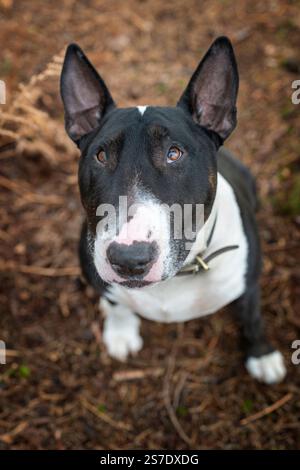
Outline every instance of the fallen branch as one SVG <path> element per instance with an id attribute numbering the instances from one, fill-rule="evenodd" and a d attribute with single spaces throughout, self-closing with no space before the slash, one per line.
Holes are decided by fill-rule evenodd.
<path id="1" fill-rule="evenodd" d="M 13 150 L 14 149 L 16 144 L 15 144 L 14 140 L 13 142 L 10 142 L 5 144 L 1 146 L 0 147 L 0 153 L 5 152 L 9 150 Z"/>
<path id="2" fill-rule="evenodd" d="M 164 402 L 170 419 L 175 429 L 184 442 L 193 449 L 194 443 L 185 432 L 182 427 L 177 417 L 172 404 L 170 393 L 170 380 L 175 367 L 175 361 L 174 354 L 170 356 L 167 373 L 165 379 L 163 394 Z"/>
<path id="3" fill-rule="evenodd" d="M 22 181 L 17 181 L 11 180 L 3 176 L 0 176 L 0 186 L 1 186 L 21 196 L 24 201 L 31 203 L 36 203 L 56 205 L 63 205 L 63 200 L 60 196 L 54 195 L 47 195 L 34 193 L 29 190 L 29 186 Z"/>
<path id="4" fill-rule="evenodd" d="M 146 369 L 139 369 L 120 371 L 114 373 L 113 376 L 113 380 L 117 382 L 136 380 L 144 379 L 146 377 L 158 377 L 164 374 L 164 368 L 148 368 Z"/>
<path id="5" fill-rule="evenodd" d="M 124 423 L 120 421 L 116 421 L 108 415 L 108 414 L 98 410 L 95 406 L 88 402 L 85 398 L 81 397 L 80 401 L 83 407 L 85 408 L 97 417 L 114 428 L 120 430 L 131 431 L 132 429 L 130 425 L 126 423 Z"/>
<path id="6" fill-rule="evenodd" d="M 5 348 L 5 353 L 6 357 L 16 357 L 20 356 L 20 352 L 16 350 L 6 349 Z"/>
<path id="7" fill-rule="evenodd" d="M 16 436 L 21 433 L 27 428 L 29 423 L 24 421 L 22 421 L 10 432 L 0 435 L 0 440 L 5 443 L 7 444 L 11 444 Z"/>
<path id="8" fill-rule="evenodd" d="M 280 399 L 271 405 L 260 411 L 248 417 L 241 420 L 240 423 L 242 426 L 247 425 L 269 414 L 283 406 L 285 404 L 292 398 L 293 394 L 292 393 L 288 393 L 285 395 Z"/>
<path id="9" fill-rule="evenodd" d="M 79 276 L 81 271 L 79 267 L 75 267 L 55 268 L 49 268 L 31 265 L 19 265 L 13 262 L 0 262 L 0 272 L 18 272 L 26 274 L 30 274 L 48 277 L 58 277 L 69 276 L 74 277 Z"/>
<path id="10" fill-rule="evenodd" d="M 279 252 L 284 251 L 295 250 L 300 248 L 300 244 L 291 244 L 287 246 L 272 246 L 268 245 L 263 248 L 264 253 L 268 253 Z"/>

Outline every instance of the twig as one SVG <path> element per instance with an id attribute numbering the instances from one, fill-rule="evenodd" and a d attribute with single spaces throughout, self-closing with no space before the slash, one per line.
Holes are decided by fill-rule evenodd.
<path id="1" fill-rule="evenodd" d="M 177 418 L 176 414 L 174 410 L 171 402 L 170 389 L 170 379 L 175 367 L 175 363 L 174 352 L 170 357 L 168 365 L 167 373 L 165 379 L 163 394 L 164 402 L 170 419 L 175 429 L 184 442 L 193 448 L 194 443 L 186 434 Z"/>
<path id="2" fill-rule="evenodd" d="M 37 128 L 37 126 L 24 117 L 19 116 L 15 116 L 12 114 L 6 113 L 2 113 L 1 112 L 0 117 L 8 121 L 19 123 L 21 123 L 35 129 Z"/>
<path id="3" fill-rule="evenodd" d="M 288 393 L 285 395 L 280 399 L 271 405 L 260 411 L 248 417 L 241 420 L 240 423 L 243 426 L 253 422 L 269 414 L 283 406 L 285 404 L 292 398 L 293 394 L 292 393 Z"/>
<path id="4" fill-rule="evenodd" d="M 97 417 L 114 428 L 120 430 L 131 431 L 132 429 L 130 425 L 126 423 L 119 421 L 118 422 L 111 418 L 110 416 L 103 412 L 98 410 L 95 406 L 90 403 L 83 397 L 82 398 L 81 396 L 80 401 L 83 407 L 85 408 Z"/>
<path id="5" fill-rule="evenodd" d="M 7 137 L 13 138 L 13 139 L 17 140 L 19 137 L 17 133 L 9 130 L 4 129 L 0 129 L 0 135 Z"/>
<path id="6" fill-rule="evenodd" d="M 300 248 L 300 244 L 291 244 L 288 246 L 270 246 L 265 246 L 263 249 L 264 253 L 271 253 L 276 252 L 287 251 Z"/>
<path id="7" fill-rule="evenodd" d="M 191 413 L 197 413 L 201 414 L 205 409 L 208 405 L 212 399 L 209 397 L 205 399 L 200 403 L 200 405 L 190 408 L 189 411 Z"/>
<path id="8" fill-rule="evenodd" d="M 5 351 L 5 355 L 8 357 L 16 357 L 20 355 L 20 352 L 16 350 L 6 349 Z"/>
<path id="9" fill-rule="evenodd" d="M 14 192 L 19 195 L 28 202 L 37 203 L 58 205 L 62 205 L 63 201 L 61 197 L 54 195 L 46 195 L 34 193 L 29 191 L 28 185 L 21 181 L 14 181 L 7 178 L 3 176 L 0 176 L 0 186 L 1 186 L 9 190 Z"/>
<path id="10" fill-rule="evenodd" d="M 175 409 L 179 406 L 181 394 L 184 387 L 189 374 L 188 372 L 183 371 L 177 385 L 175 389 L 173 401 L 173 406 Z"/>
<path id="11" fill-rule="evenodd" d="M 10 150 L 14 149 L 16 144 L 14 143 L 16 142 L 10 142 L 5 144 L 0 147 L 0 153 L 5 152 L 8 150 Z"/>
<path id="12" fill-rule="evenodd" d="M 0 265 L 0 272 L 18 272 L 26 274 L 31 274 L 48 277 L 55 277 L 72 276 L 76 277 L 76 276 L 80 275 L 80 268 L 76 267 L 54 268 L 48 268 L 31 265 L 18 265 L 12 262 L 2 262 Z"/>
<path id="13" fill-rule="evenodd" d="M 11 444 L 13 441 L 14 437 L 23 432 L 28 426 L 28 422 L 22 421 L 10 432 L 0 435 L 0 440 L 5 443 L 7 444 Z"/>
<path id="14" fill-rule="evenodd" d="M 164 374 L 164 368 L 147 368 L 145 369 L 140 369 L 128 370 L 116 372 L 113 375 L 113 380 L 117 382 L 136 380 L 144 379 L 146 376 L 158 377 Z"/>

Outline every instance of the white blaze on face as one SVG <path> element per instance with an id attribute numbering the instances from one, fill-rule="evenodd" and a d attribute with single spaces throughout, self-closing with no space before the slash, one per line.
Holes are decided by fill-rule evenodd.
<path id="1" fill-rule="evenodd" d="M 158 255 L 150 270 L 142 280 L 152 282 L 159 282 L 162 278 L 162 276 L 170 272 L 171 262 L 170 233 L 170 228 L 168 212 L 162 204 L 150 193 L 135 186 L 134 191 L 134 203 L 128 206 L 128 217 L 123 213 L 120 217 L 120 227 L 119 234 L 117 229 L 118 217 L 109 217 L 98 224 L 96 237 L 94 245 L 94 262 L 99 275 L 105 281 L 109 283 L 116 282 L 124 282 L 126 279 L 117 274 L 112 268 L 107 258 L 107 250 L 110 244 L 114 242 L 120 244 L 131 245 L 135 242 L 146 242 L 150 243 L 155 242 L 158 248 Z M 120 215 L 121 205 L 119 203 L 118 211 Z"/>
<path id="2" fill-rule="evenodd" d="M 146 110 L 148 106 L 147 105 L 145 106 L 137 106 L 137 108 L 141 115 L 143 116 L 143 115 Z"/>

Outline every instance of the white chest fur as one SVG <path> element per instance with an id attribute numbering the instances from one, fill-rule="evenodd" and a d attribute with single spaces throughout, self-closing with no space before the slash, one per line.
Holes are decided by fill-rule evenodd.
<path id="1" fill-rule="evenodd" d="M 161 322 L 178 322 L 190 320 L 215 312 L 239 297 L 245 291 L 245 276 L 247 268 L 247 259 L 248 251 L 247 240 L 244 232 L 239 208 L 233 190 L 227 181 L 219 173 L 217 192 L 214 207 L 217 213 L 217 221 L 211 243 L 204 256 L 206 256 L 218 249 L 228 245 L 239 245 L 239 249 L 219 255 L 209 263 L 210 270 L 193 275 L 179 276 L 166 281 L 139 289 L 129 289 L 116 284 L 111 285 L 106 295 L 110 299 L 127 307 L 131 310 L 148 319 Z M 197 239 L 191 251 L 197 254 Z"/>

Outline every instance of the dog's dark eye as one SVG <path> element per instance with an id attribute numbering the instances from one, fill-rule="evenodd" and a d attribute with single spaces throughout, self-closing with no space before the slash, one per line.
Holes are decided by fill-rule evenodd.
<path id="1" fill-rule="evenodd" d="M 107 162 L 107 156 L 105 151 L 104 150 L 100 150 L 96 156 L 97 160 L 101 163 L 104 164 Z"/>
<path id="2" fill-rule="evenodd" d="M 180 159 L 183 154 L 183 153 L 178 147 L 174 146 L 171 146 L 167 154 L 167 162 L 170 163 L 174 162 Z"/>

